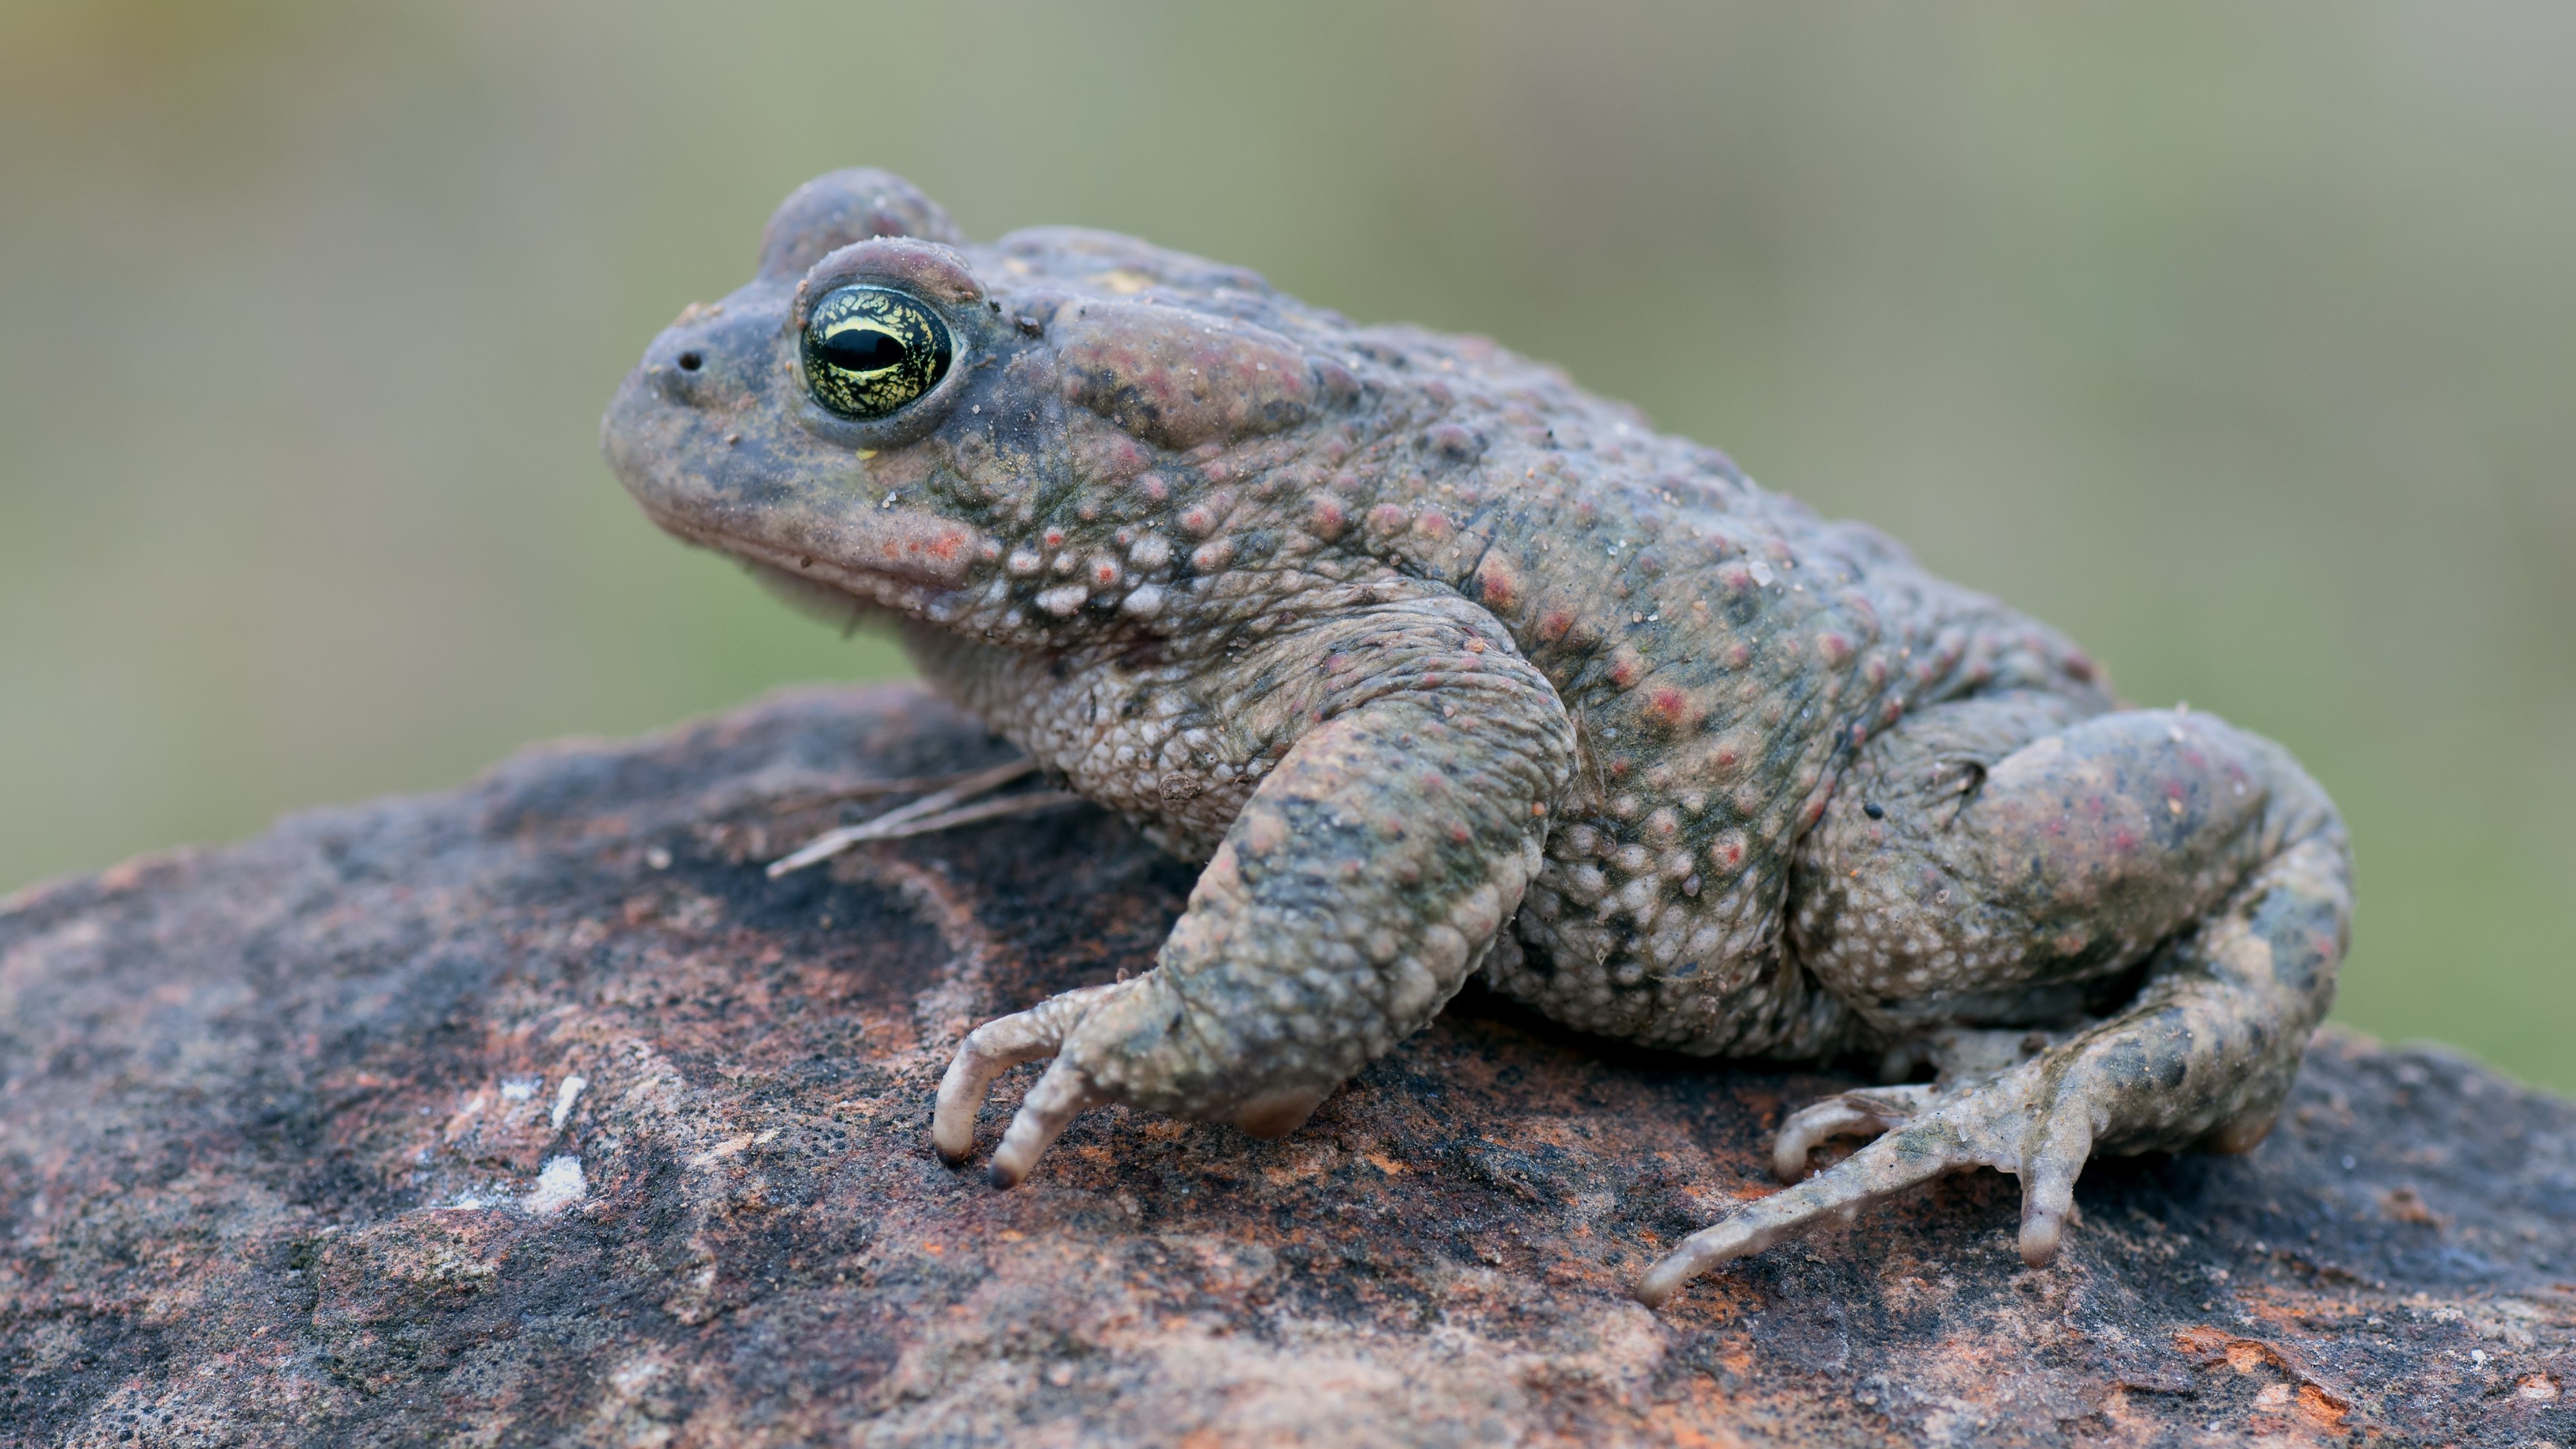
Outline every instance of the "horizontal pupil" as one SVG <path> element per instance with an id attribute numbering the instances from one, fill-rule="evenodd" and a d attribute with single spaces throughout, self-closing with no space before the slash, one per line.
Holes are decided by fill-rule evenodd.
<path id="1" fill-rule="evenodd" d="M 851 372 L 870 372 L 897 366 L 905 360 L 907 348 L 902 341 L 887 333 L 866 328 L 852 328 L 825 338 L 818 349 L 823 357 L 835 367 Z"/>

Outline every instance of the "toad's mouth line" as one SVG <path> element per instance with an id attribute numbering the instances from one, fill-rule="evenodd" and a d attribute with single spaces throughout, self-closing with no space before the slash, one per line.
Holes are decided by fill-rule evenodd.
<path id="1" fill-rule="evenodd" d="M 929 570 L 859 566 L 699 519 L 679 517 L 647 505 L 646 512 L 658 526 L 679 539 L 764 567 L 787 581 L 846 596 L 860 604 L 917 616 L 924 615 L 949 579 L 923 576 Z"/>

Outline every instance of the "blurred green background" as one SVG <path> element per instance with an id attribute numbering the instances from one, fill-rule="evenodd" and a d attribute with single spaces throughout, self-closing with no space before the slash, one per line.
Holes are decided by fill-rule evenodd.
<path id="1" fill-rule="evenodd" d="M 522 742 L 568 732 L 632 733 L 793 681 L 898 672 L 887 645 L 835 637 L 647 528 L 595 454 L 596 414 L 633 357 L 681 305 L 743 281 L 765 213 L 802 178 L 853 163 L 905 172 L 981 237 L 1040 221 L 1108 226 L 1245 265 L 1351 315 L 1487 332 L 1734 454 L 1764 483 L 1886 527 L 1940 569 L 2071 629 L 2140 702 L 2187 700 L 2289 742 L 2344 804 L 2358 846 L 2361 906 L 2340 1016 L 2368 1031 L 2454 1040 L 2536 1081 L 2576 1086 L 2576 89 L 2576 10 L 2550 3 L 1693 4 L 944 5 L 11 0 L 0 6 L 0 873 L 0 890 L 180 841 L 236 837 L 296 805 L 453 784 Z"/>

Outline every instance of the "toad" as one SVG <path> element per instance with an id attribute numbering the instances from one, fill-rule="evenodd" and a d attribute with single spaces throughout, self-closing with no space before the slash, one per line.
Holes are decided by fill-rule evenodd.
<path id="1" fill-rule="evenodd" d="M 682 539 L 732 554 L 785 592 L 895 629 L 921 673 L 1061 781 L 1204 869 L 1150 972 L 1061 994 L 967 1034 L 937 1095 L 931 1137 L 951 1163 L 969 1158 L 988 1085 L 1011 1065 L 1047 1059 L 990 1157 L 993 1183 L 1019 1184 L 1078 1113 L 1107 1102 L 1276 1136 L 1437 1013 L 1469 977 L 1603 1041 L 1716 1058 L 1874 1057 L 1887 1084 L 1802 1106 L 1777 1131 L 1778 1192 L 1738 1205 L 1653 1266 L 1636 1291 L 1658 1305 L 1693 1276 L 1945 1172 L 1988 1166 L 2020 1178 L 2022 1257 L 2043 1266 L 2059 1252 L 2078 1175 L 2094 1154 L 2248 1149 L 2264 1137 L 2331 994 L 2349 930 L 2349 847 L 2332 803 L 2282 748 L 2199 711 L 2131 709 L 2072 641 L 1985 596 L 1931 577 L 1885 536 L 1757 487 L 1732 461 L 1485 339 L 1355 323 L 1282 294 L 1252 273 L 1104 232 L 1047 226 L 972 245 L 922 193 L 885 172 L 844 171 L 803 186 L 770 219 L 749 284 L 680 314 L 623 382 L 602 426 L 608 460 L 653 520 Z M 1814 1152 L 1838 1136 L 1867 1142 L 1819 1172 Z"/>

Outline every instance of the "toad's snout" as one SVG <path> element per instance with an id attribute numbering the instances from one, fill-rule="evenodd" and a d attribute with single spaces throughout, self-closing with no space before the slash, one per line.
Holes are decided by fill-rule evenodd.
<path id="1" fill-rule="evenodd" d="M 777 320 L 732 316 L 723 304 L 692 307 L 659 336 L 620 386 L 602 421 L 602 450 L 622 483 L 658 525 L 679 537 L 724 551 L 780 574 L 885 607 L 914 613 L 963 580 L 979 538 L 975 531 L 917 506 L 869 477 L 864 452 L 815 437 L 801 426 L 781 426 L 775 379 L 793 372 L 776 355 Z"/>
<path id="2" fill-rule="evenodd" d="M 775 490 L 762 484 L 779 476 L 757 420 L 776 327 L 723 303 L 693 303 L 653 341 L 616 392 L 602 421 L 602 449 L 623 484 L 663 526 L 747 508 Z"/>
<path id="3" fill-rule="evenodd" d="M 652 342 L 627 381 L 628 390 L 642 382 L 667 404 L 700 409 L 736 409 L 752 401 L 760 390 L 761 376 L 770 366 L 776 323 L 750 317 L 723 304 L 692 303 Z M 626 402 L 624 389 L 617 402 Z"/>

